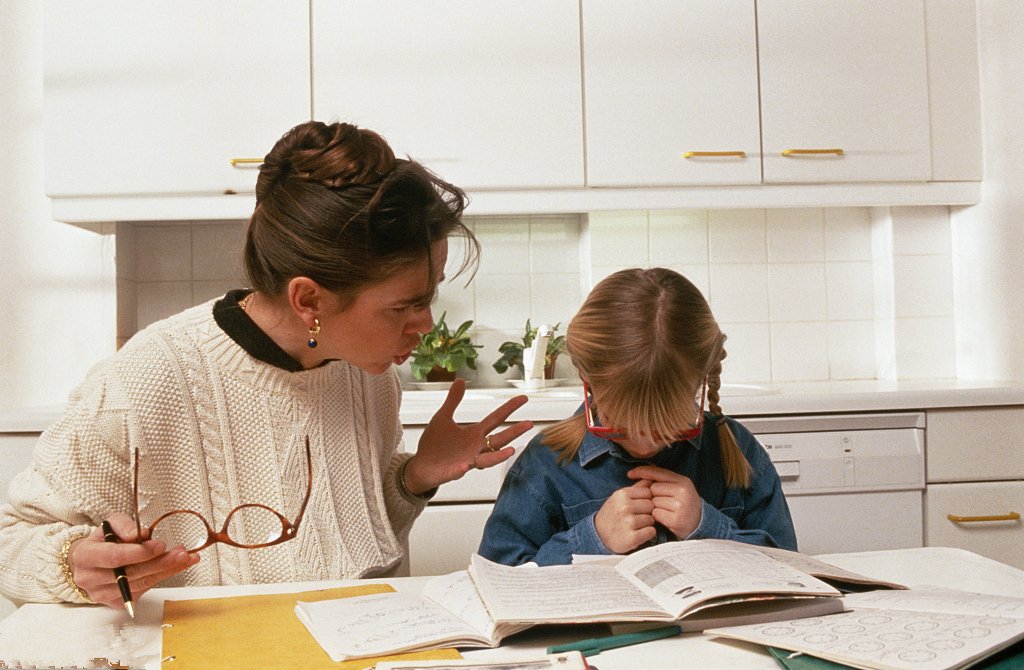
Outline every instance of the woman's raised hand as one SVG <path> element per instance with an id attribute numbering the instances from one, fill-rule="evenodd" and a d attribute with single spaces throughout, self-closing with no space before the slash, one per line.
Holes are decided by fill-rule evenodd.
<path id="1" fill-rule="evenodd" d="M 520 421 L 502 430 L 492 433 L 506 421 L 510 415 L 529 400 L 525 395 L 513 397 L 476 424 L 461 426 L 455 422 L 453 414 L 465 395 L 465 380 L 456 379 L 449 391 L 445 401 L 429 422 L 419 441 L 416 453 L 405 468 L 406 487 L 415 494 L 421 494 L 441 484 L 460 478 L 472 468 L 485 469 L 505 461 L 514 454 L 514 448 L 506 446 L 533 427 L 531 420 Z"/>

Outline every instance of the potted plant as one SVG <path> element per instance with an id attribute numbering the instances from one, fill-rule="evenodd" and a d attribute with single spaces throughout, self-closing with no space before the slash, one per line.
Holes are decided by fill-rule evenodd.
<path id="1" fill-rule="evenodd" d="M 417 347 L 413 350 L 410 365 L 414 378 L 429 381 L 453 381 L 458 370 L 465 365 L 475 371 L 478 345 L 473 345 L 466 333 L 472 324 L 472 320 L 465 321 L 452 333 L 445 321 L 446 313 L 443 313 L 430 331 L 422 337 Z"/>
<path id="2" fill-rule="evenodd" d="M 524 335 L 521 342 L 507 341 L 499 345 L 499 351 L 502 355 L 492 366 L 499 373 L 503 373 L 513 366 L 518 367 L 522 375 L 524 370 L 523 357 L 523 352 L 531 346 L 537 334 L 538 329 L 531 327 L 530 319 L 527 319 Z M 545 357 L 545 368 L 544 375 L 545 379 L 553 379 L 555 362 L 558 356 L 566 350 L 565 335 L 559 335 L 550 337 L 547 345 Z M 557 332 L 560 323 L 554 326 L 553 333 Z"/>

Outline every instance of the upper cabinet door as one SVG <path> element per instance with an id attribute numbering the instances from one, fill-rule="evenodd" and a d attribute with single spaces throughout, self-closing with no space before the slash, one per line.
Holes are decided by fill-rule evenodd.
<path id="1" fill-rule="evenodd" d="M 764 182 L 877 182 L 928 181 L 931 177 L 928 83 L 923 0 L 806 0 L 796 3 L 789 0 L 757 0 Z"/>
<path id="2" fill-rule="evenodd" d="M 436 3 L 417 0 L 352 0 L 344 2 L 313 0 L 313 108 L 315 119 L 348 121 L 383 134 L 398 154 L 420 160 L 449 182 L 468 189 L 583 187 L 583 157 L 579 9 L 577 0 L 507 2 L 503 0 L 444 0 Z"/>
<path id="3" fill-rule="evenodd" d="M 643 2 L 623 2 L 619 0 L 584 0 L 583 27 L 588 186 L 631 186 L 751 184 L 761 183 L 755 7 L 753 0 L 651 0 Z"/>
<path id="4" fill-rule="evenodd" d="M 181 1 L 170 3 L 138 2 L 134 0 L 49 0 L 45 7 L 45 41 L 46 187 L 48 196 L 108 195 L 252 193 L 256 174 L 251 164 L 232 165 L 231 160 L 262 158 L 287 129 L 310 118 L 309 31 L 309 3 L 292 0 Z"/>

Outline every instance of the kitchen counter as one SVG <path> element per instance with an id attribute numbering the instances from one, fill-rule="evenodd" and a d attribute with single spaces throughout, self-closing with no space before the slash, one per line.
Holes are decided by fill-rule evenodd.
<path id="1" fill-rule="evenodd" d="M 735 417 L 798 414 L 901 411 L 944 408 L 1024 405 L 1024 382 L 961 380 L 925 380 L 903 381 L 857 380 L 858 381 L 780 384 L 771 386 L 745 385 L 724 385 L 722 395 L 722 406 L 727 415 Z M 582 386 L 565 386 L 527 392 L 531 401 L 512 418 L 522 416 L 537 421 L 556 421 L 571 415 L 582 401 Z M 0 409 L 0 433 L 40 432 L 59 419 L 62 405 Z M 455 414 L 459 422 L 477 421 L 506 400 L 523 392 L 509 387 L 469 389 Z M 425 424 L 444 401 L 446 391 L 406 390 L 403 395 L 401 414 L 403 425 Z"/>
<path id="2" fill-rule="evenodd" d="M 1024 383 L 1012 382 L 960 380 L 923 380 L 905 381 L 857 380 L 856 381 L 796 383 L 767 386 L 749 385 L 723 385 L 720 403 L 725 413 L 732 417 L 860 412 L 886 412 L 945 408 L 1024 405 Z M 523 417 L 536 421 L 560 420 L 572 414 L 582 401 L 582 386 L 567 386 L 527 392 L 531 401 L 511 418 Z M 468 389 L 456 413 L 456 420 L 462 422 L 477 421 L 506 400 L 523 392 L 512 388 Z M 426 423 L 444 400 L 446 391 L 405 391 L 400 417 L 405 425 Z"/>

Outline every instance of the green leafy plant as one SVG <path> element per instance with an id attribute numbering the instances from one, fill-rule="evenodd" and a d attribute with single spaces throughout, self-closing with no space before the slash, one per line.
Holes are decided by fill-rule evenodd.
<path id="1" fill-rule="evenodd" d="M 424 379 L 435 366 L 453 373 L 465 366 L 475 370 L 479 345 L 473 345 L 470 338 L 466 333 L 472 324 L 472 320 L 465 321 L 452 333 L 445 321 L 446 313 L 443 313 L 430 331 L 422 337 L 421 341 L 412 353 L 410 366 L 413 376 L 417 379 Z"/>
<path id="2" fill-rule="evenodd" d="M 539 329 L 531 327 L 530 319 L 527 319 L 524 335 L 521 342 L 507 341 L 499 345 L 499 351 L 502 355 L 492 366 L 499 373 L 503 373 L 513 366 L 518 367 L 522 373 L 524 369 L 523 360 L 523 352 L 532 345 Z M 565 335 L 560 335 L 549 338 L 545 355 L 545 369 L 549 368 L 560 354 L 566 351 Z M 556 333 L 561 323 L 554 325 L 553 333 Z"/>

